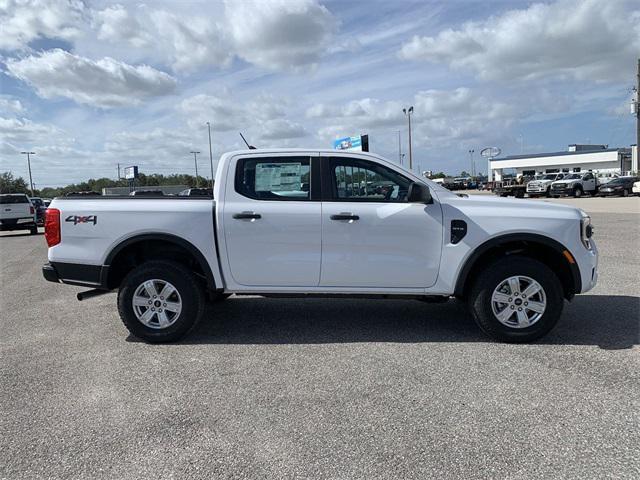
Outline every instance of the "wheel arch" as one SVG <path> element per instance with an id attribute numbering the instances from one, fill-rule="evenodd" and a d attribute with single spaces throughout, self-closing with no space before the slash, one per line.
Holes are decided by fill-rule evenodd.
<path id="1" fill-rule="evenodd" d="M 530 233 L 516 233 L 504 235 L 490 239 L 476 248 L 466 260 L 457 278 L 454 295 L 458 297 L 464 297 L 469 290 L 477 274 L 486 266 L 497 259 L 506 256 L 516 254 L 522 254 L 540 261 L 550 267 L 559 278 L 562 284 L 565 298 L 570 299 L 582 289 L 580 272 L 574 257 L 568 249 L 558 241 L 543 235 Z"/>
<path id="2" fill-rule="evenodd" d="M 111 249 L 104 263 L 106 267 L 106 278 L 102 279 L 102 283 L 106 284 L 110 289 L 117 287 L 124 276 L 133 268 L 142 262 L 158 257 L 159 252 L 163 251 L 168 258 L 180 261 L 194 268 L 195 273 L 202 277 L 206 282 L 207 288 L 214 290 L 216 288 L 214 276 L 210 266 L 202 252 L 190 242 L 178 236 L 162 233 L 146 233 L 133 236 L 124 240 Z"/>

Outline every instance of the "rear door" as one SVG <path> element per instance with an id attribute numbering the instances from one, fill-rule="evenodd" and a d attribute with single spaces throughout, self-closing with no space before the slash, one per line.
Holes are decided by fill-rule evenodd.
<path id="1" fill-rule="evenodd" d="M 322 264 L 320 285 L 329 287 L 380 288 L 428 288 L 436 282 L 442 249 L 442 210 L 437 200 L 428 205 L 407 202 L 407 192 L 411 181 L 398 170 L 374 161 L 354 157 L 338 156 L 322 159 L 323 177 L 322 236 Z"/>
<path id="2" fill-rule="evenodd" d="M 249 287 L 315 287 L 319 284 L 321 245 L 321 209 L 319 185 L 319 171 L 316 165 L 312 173 L 312 161 L 317 162 L 317 156 L 298 154 L 260 155 L 256 154 L 233 158 L 230 162 L 223 206 L 223 224 L 229 272 L 237 285 Z"/>

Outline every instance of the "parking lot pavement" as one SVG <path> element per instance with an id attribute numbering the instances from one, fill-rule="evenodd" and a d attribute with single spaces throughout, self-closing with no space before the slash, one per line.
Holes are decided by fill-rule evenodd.
<path id="1" fill-rule="evenodd" d="M 0 478 L 471 478 L 640 478 L 640 227 L 637 212 L 623 212 L 613 199 L 595 199 L 591 212 L 601 256 L 599 285 L 567 305 L 559 326 L 543 340 L 526 346 L 491 343 L 483 337 L 458 302 L 432 306 L 415 301 L 329 300 L 294 300 L 233 297 L 212 309 L 194 334 L 178 345 L 146 345 L 130 337 L 117 317 L 114 294 L 77 303 L 74 294 L 82 289 L 44 282 L 39 271 L 46 255 L 43 237 L 4 232 L 0 237 L 1 280 L 0 387 Z M 590 205 L 583 199 L 562 201 Z"/>

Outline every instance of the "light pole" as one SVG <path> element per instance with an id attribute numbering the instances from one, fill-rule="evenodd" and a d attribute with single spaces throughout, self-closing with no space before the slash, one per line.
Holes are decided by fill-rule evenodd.
<path id="1" fill-rule="evenodd" d="M 209 146 L 211 174 L 211 185 L 212 191 L 213 193 L 214 183 L 214 176 L 213 163 L 212 150 L 211 131 L 211 127 L 210 122 L 206 122 L 208 128 Z"/>
<path id="2" fill-rule="evenodd" d="M 474 149 L 469 149 L 468 152 L 470 156 L 470 164 L 471 172 L 470 172 L 472 177 L 475 177 L 475 165 L 473 159 Z"/>
<path id="3" fill-rule="evenodd" d="M 34 189 L 33 185 L 31 169 L 30 164 L 30 155 L 35 155 L 35 152 L 25 151 L 19 153 L 27 155 L 28 163 L 29 178 L 30 182 L 31 196 L 34 197 Z"/>
<path id="4" fill-rule="evenodd" d="M 411 114 L 413 113 L 414 107 L 412 106 L 407 109 L 403 107 L 403 112 L 408 118 L 408 132 L 409 154 L 409 170 L 412 171 L 412 147 L 411 124 Z"/>
<path id="5" fill-rule="evenodd" d="M 199 186 L 199 182 L 197 164 L 197 154 L 202 153 L 199 151 L 191 151 L 190 154 L 191 152 L 194 156 L 195 169 L 196 179 L 196 188 L 200 187 Z"/>
<path id="6" fill-rule="evenodd" d="M 398 130 L 398 150 L 399 160 L 399 164 L 402 165 L 402 160 L 403 156 L 401 146 L 401 132 L 402 131 Z"/>

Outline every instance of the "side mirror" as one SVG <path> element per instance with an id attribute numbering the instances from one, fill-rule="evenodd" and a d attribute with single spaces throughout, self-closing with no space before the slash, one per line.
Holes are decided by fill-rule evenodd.
<path id="1" fill-rule="evenodd" d="M 432 203 L 432 197 L 430 193 L 429 188 L 425 185 L 421 183 L 413 182 L 409 186 L 407 197 L 407 203 L 419 203 L 428 204 Z"/>

